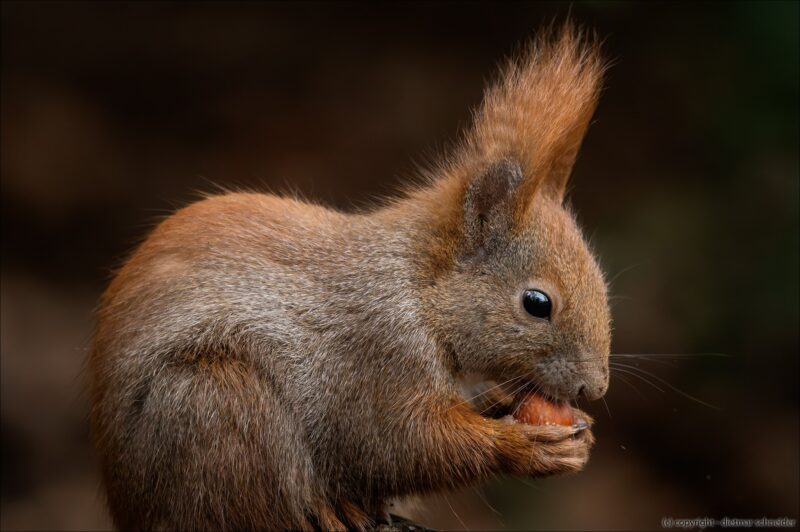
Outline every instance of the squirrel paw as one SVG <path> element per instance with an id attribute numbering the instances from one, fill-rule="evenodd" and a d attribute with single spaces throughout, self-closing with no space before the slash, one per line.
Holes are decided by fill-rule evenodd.
<path id="1" fill-rule="evenodd" d="M 572 426 L 550 425 L 531 425 L 517 422 L 513 420 L 502 420 L 504 430 L 498 443 L 501 459 L 508 472 L 531 476 L 544 476 L 580 471 L 589 459 L 589 452 L 594 441 L 590 428 L 591 418 L 581 412 L 579 422 Z"/>

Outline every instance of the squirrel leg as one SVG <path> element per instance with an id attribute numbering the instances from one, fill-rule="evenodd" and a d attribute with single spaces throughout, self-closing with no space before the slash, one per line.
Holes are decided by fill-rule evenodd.
<path id="1" fill-rule="evenodd" d="M 349 530 L 366 531 L 373 525 L 373 521 L 365 511 L 357 505 L 347 500 L 339 500 L 334 506 L 325 501 L 319 501 L 314 512 L 315 516 L 314 520 L 322 530 L 349 531 Z"/>
<path id="2" fill-rule="evenodd" d="M 299 434 L 294 430 L 294 420 L 256 370 L 242 361 L 219 357 L 198 359 L 170 365 L 142 383 L 140 393 L 125 392 L 125 387 L 111 388 L 101 406 L 123 404 L 129 414 L 115 424 L 106 426 L 102 441 L 104 478 L 109 496 L 109 504 L 116 526 L 121 529 L 192 529 L 221 530 L 306 528 L 303 510 L 313 491 L 313 474 Z M 109 413 L 104 418 L 115 419 Z"/>
<path id="3" fill-rule="evenodd" d="M 332 507 L 326 503 L 320 503 L 316 511 L 316 520 L 320 529 L 326 531 L 346 532 L 348 529 L 339 519 L 336 513 Z"/>
<path id="4" fill-rule="evenodd" d="M 373 523 L 373 519 L 361 508 L 352 502 L 346 501 L 339 501 L 338 508 L 340 513 L 344 521 L 348 524 L 350 529 L 361 531 L 367 530 Z"/>

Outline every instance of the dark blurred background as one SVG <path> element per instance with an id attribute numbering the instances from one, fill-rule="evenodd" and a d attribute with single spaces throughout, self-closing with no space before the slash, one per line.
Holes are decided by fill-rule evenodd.
<path id="1" fill-rule="evenodd" d="M 497 62 L 543 25 L 568 16 L 598 31 L 614 64 L 573 177 L 572 201 L 614 287 L 615 354 L 726 354 L 615 359 L 626 366 L 615 371 L 606 403 L 584 405 L 596 416 L 598 444 L 586 471 L 576 476 L 542 480 L 501 479 L 478 488 L 423 499 L 404 510 L 421 523 L 440 528 L 659 529 L 662 517 L 798 517 L 798 3 L 593 3 L 295 4 L 2 2 L 2 529 L 102 529 L 111 526 L 98 496 L 98 479 L 88 438 L 83 362 L 92 327 L 92 309 L 112 270 L 161 217 L 218 186 L 294 191 L 343 209 L 356 209 L 407 180 L 466 125 Z"/>

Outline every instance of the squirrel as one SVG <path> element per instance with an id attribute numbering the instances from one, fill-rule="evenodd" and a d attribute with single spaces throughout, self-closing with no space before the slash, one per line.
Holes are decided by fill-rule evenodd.
<path id="1" fill-rule="evenodd" d="M 607 390 L 610 320 L 605 279 L 565 200 L 565 190 L 578 150 L 596 106 L 605 65 L 596 40 L 570 24 L 540 36 L 501 69 L 457 145 L 415 185 L 384 204 L 357 212 L 343 212 L 294 198 L 251 192 L 228 192 L 200 199 L 163 220 L 120 268 L 102 296 L 88 361 L 92 434 L 101 465 L 102 482 L 113 522 L 120 529 L 367 529 L 385 514 L 388 500 L 462 486 L 499 474 L 542 476 L 579 471 L 586 464 L 593 441 L 589 416 L 577 410 L 580 421 L 571 426 L 523 423 L 507 414 L 485 415 L 466 399 L 459 384 L 469 375 L 480 375 L 513 399 L 534 388 L 553 402 L 600 398 Z"/>

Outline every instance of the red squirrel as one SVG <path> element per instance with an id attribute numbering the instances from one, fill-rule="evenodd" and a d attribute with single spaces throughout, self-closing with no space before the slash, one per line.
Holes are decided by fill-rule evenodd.
<path id="1" fill-rule="evenodd" d="M 541 476 L 578 471 L 586 464 L 593 439 L 588 415 L 574 409 L 574 425 L 524 423 L 505 413 L 490 415 L 465 398 L 459 383 L 467 375 L 480 375 L 514 400 L 533 390 L 553 403 L 601 397 L 607 389 L 610 319 L 604 277 L 563 199 L 568 178 L 597 101 L 604 65 L 596 43 L 571 26 L 536 39 L 526 52 L 508 63 L 491 86 L 457 148 L 428 173 L 426 182 L 367 212 L 346 213 L 291 198 L 255 193 L 224 193 L 184 207 L 158 225 L 121 268 L 102 297 L 89 363 L 92 433 L 101 462 L 103 484 L 114 523 L 119 529 L 366 529 L 393 498 L 458 487 L 498 474 Z"/>

